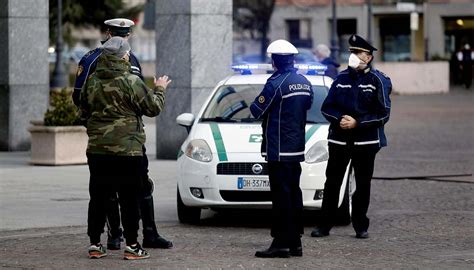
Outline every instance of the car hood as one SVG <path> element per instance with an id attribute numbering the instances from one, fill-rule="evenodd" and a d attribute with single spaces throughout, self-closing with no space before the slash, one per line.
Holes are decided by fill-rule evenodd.
<path id="1" fill-rule="evenodd" d="M 197 127 L 196 132 L 193 137 L 196 138 L 201 138 L 206 140 L 213 153 L 260 153 L 260 147 L 262 139 L 262 131 L 260 123 L 217 123 L 211 122 L 209 123 L 199 123 Z"/>

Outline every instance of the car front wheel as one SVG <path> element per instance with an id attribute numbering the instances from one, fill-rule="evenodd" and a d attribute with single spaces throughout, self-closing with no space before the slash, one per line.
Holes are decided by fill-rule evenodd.
<path id="1" fill-rule="evenodd" d="M 200 220 L 201 209 L 199 208 L 186 206 L 183 202 L 180 195 L 179 188 L 177 190 L 177 208 L 178 218 L 181 223 L 194 224 L 199 224 Z"/>

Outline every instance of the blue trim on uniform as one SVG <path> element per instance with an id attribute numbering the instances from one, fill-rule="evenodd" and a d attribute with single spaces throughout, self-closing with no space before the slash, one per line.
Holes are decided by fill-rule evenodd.
<path id="1" fill-rule="evenodd" d="M 96 68 L 98 59 L 102 53 L 101 46 L 85 54 L 81 59 L 78 65 L 78 70 L 76 74 L 76 79 L 75 79 L 73 95 L 72 94 L 74 104 L 79 106 L 80 92 L 90 74 L 94 72 Z M 130 54 L 130 60 L 131 68 L 130 72 L 140 77 L 144 82 L 144 78 L 141 72 L 141 67 L 137 58 L 131 51 Z"/>

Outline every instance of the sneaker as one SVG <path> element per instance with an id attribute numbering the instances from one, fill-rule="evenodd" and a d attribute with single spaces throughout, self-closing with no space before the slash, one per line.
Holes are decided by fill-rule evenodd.
<path id="1" fill-rule="evenodd" d="M 135 246 L 126 246 L 126 247 L 124 251 L 124 259 L 127 260 L 135 260 L 146 259 L 150 257 L 149 253 L 140 246 L 141 245 L 137 243 Z"/>
<path id="2" fill-rule="evenodd" d="M 120 250 L 121 246 L 121 242 L 123 242 L 123 238 L 120 236 L 114 237 L 109 235 L 107 241 L 107 249 L 112 250 Z"/>
<path id="3" fill-rule="evenodd" d="M 107 256 L 106 249 L 100 244 L 96 244 L 98 245 L 91 245 L 88 249 L 89 258 L 94 259 L 98 259 Z"/>

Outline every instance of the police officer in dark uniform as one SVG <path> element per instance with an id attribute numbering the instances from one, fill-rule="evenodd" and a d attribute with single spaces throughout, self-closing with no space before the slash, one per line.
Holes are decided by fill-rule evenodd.
<path id="1" fill-rule="evenodd" d="M 173 246 L 172 242 L 167 240 L 159 235 L 156 227 L 154 215 L 154 206 L 152 193 L 154 186 L 153 181 L 148 175 L 148 161 L 145 148 L 143 146 L 143 168 L 142 187 L 139 200 L 140 210 L 140 216 L 142 220 L 143 232 L 143 247 L 150 248 L 170 248 Z M 97 60 L 102 53 L 102 47 L 90 51 L 81 59 L 79 63 L 74 86 L 73 100 L 78 107 L 81 90 L 90 74 L 94 72 L 97 64 Z M 122 230 L 120 227 L 120 219 L 118 197 L 114 197 L 109 200 L 107 214 L 108 236 L 107 249 L 116 250 L 120 249 L 120 243 L 122 240 Z M 114 36 L 119 36 L 128 39 L 134 22 L 128 19 L 118 18 L 107 20 L 104 22 L 107 27 L 106 34 L 106 40 Z M 137 75 L 144 81 L 141 71 L 141 67 L 136 56 L 130 51 L 129 60 L 131 67 L 131 73 Z"/>
<path id="2" fill-rule="evenodd" d="M 312 231 L 311 236 L 316 237 L 328 236 L 331 229 L 334 225 L 336 212 L 338 207 L 339 193 L 345 172 L 349 162 L 355 175 L 356 189 L 352 197 L 352 222 L 357 238 L 368 238 L 369 219 L 366 214 L 369 206 L 371 181 L 373 173 L 375 157 L 380 148 L 386 146 L 387 142 L 384 132 L 384 126 L 389 119 L 391 102 L 389 97 L 392 87 L 390 79 L 384 74 L 371 66 L 374 51 L 378 50 L 358 35 L 352 35 L 349 39 L 349 49 L 351 53 L 347 69 L 341 72 L 333 83 L 321 109 L 322 113 L 330 123 L 328 139 L 329 149 L 329 158 L 326 171 L 326 180 L 324 190 L 321 221 L 318 227 Z"/>
<path id="3" fill-rule="evenodd" d="M 299 52 L 292 44 L 285 40 L 278 40 L 271 43 L 266 52 L 271 54 L 276 72 L 269 78 L 263 90 L 251 105 L 250 110 L 255 119 L 262 119 L 263 139 L 261 147 L 262 156 L 268 161 L 268 166 L 270 185 L 272 196 L 272 222 L 271 235 L 274 239 L 271 245 L 268 249 L 256 252 L 255 256 L 264 258 L 302 256 L 301 236 L 303 232 L 302 214 L 303 210 L 302 193 L 299 185 L 301 170 L 300 162 L 304 161 L 306 115 L 312 104 L 313 93 L 311 84 L 303 75 L 297 74 L 294 65 L 294 55 Z"/>

